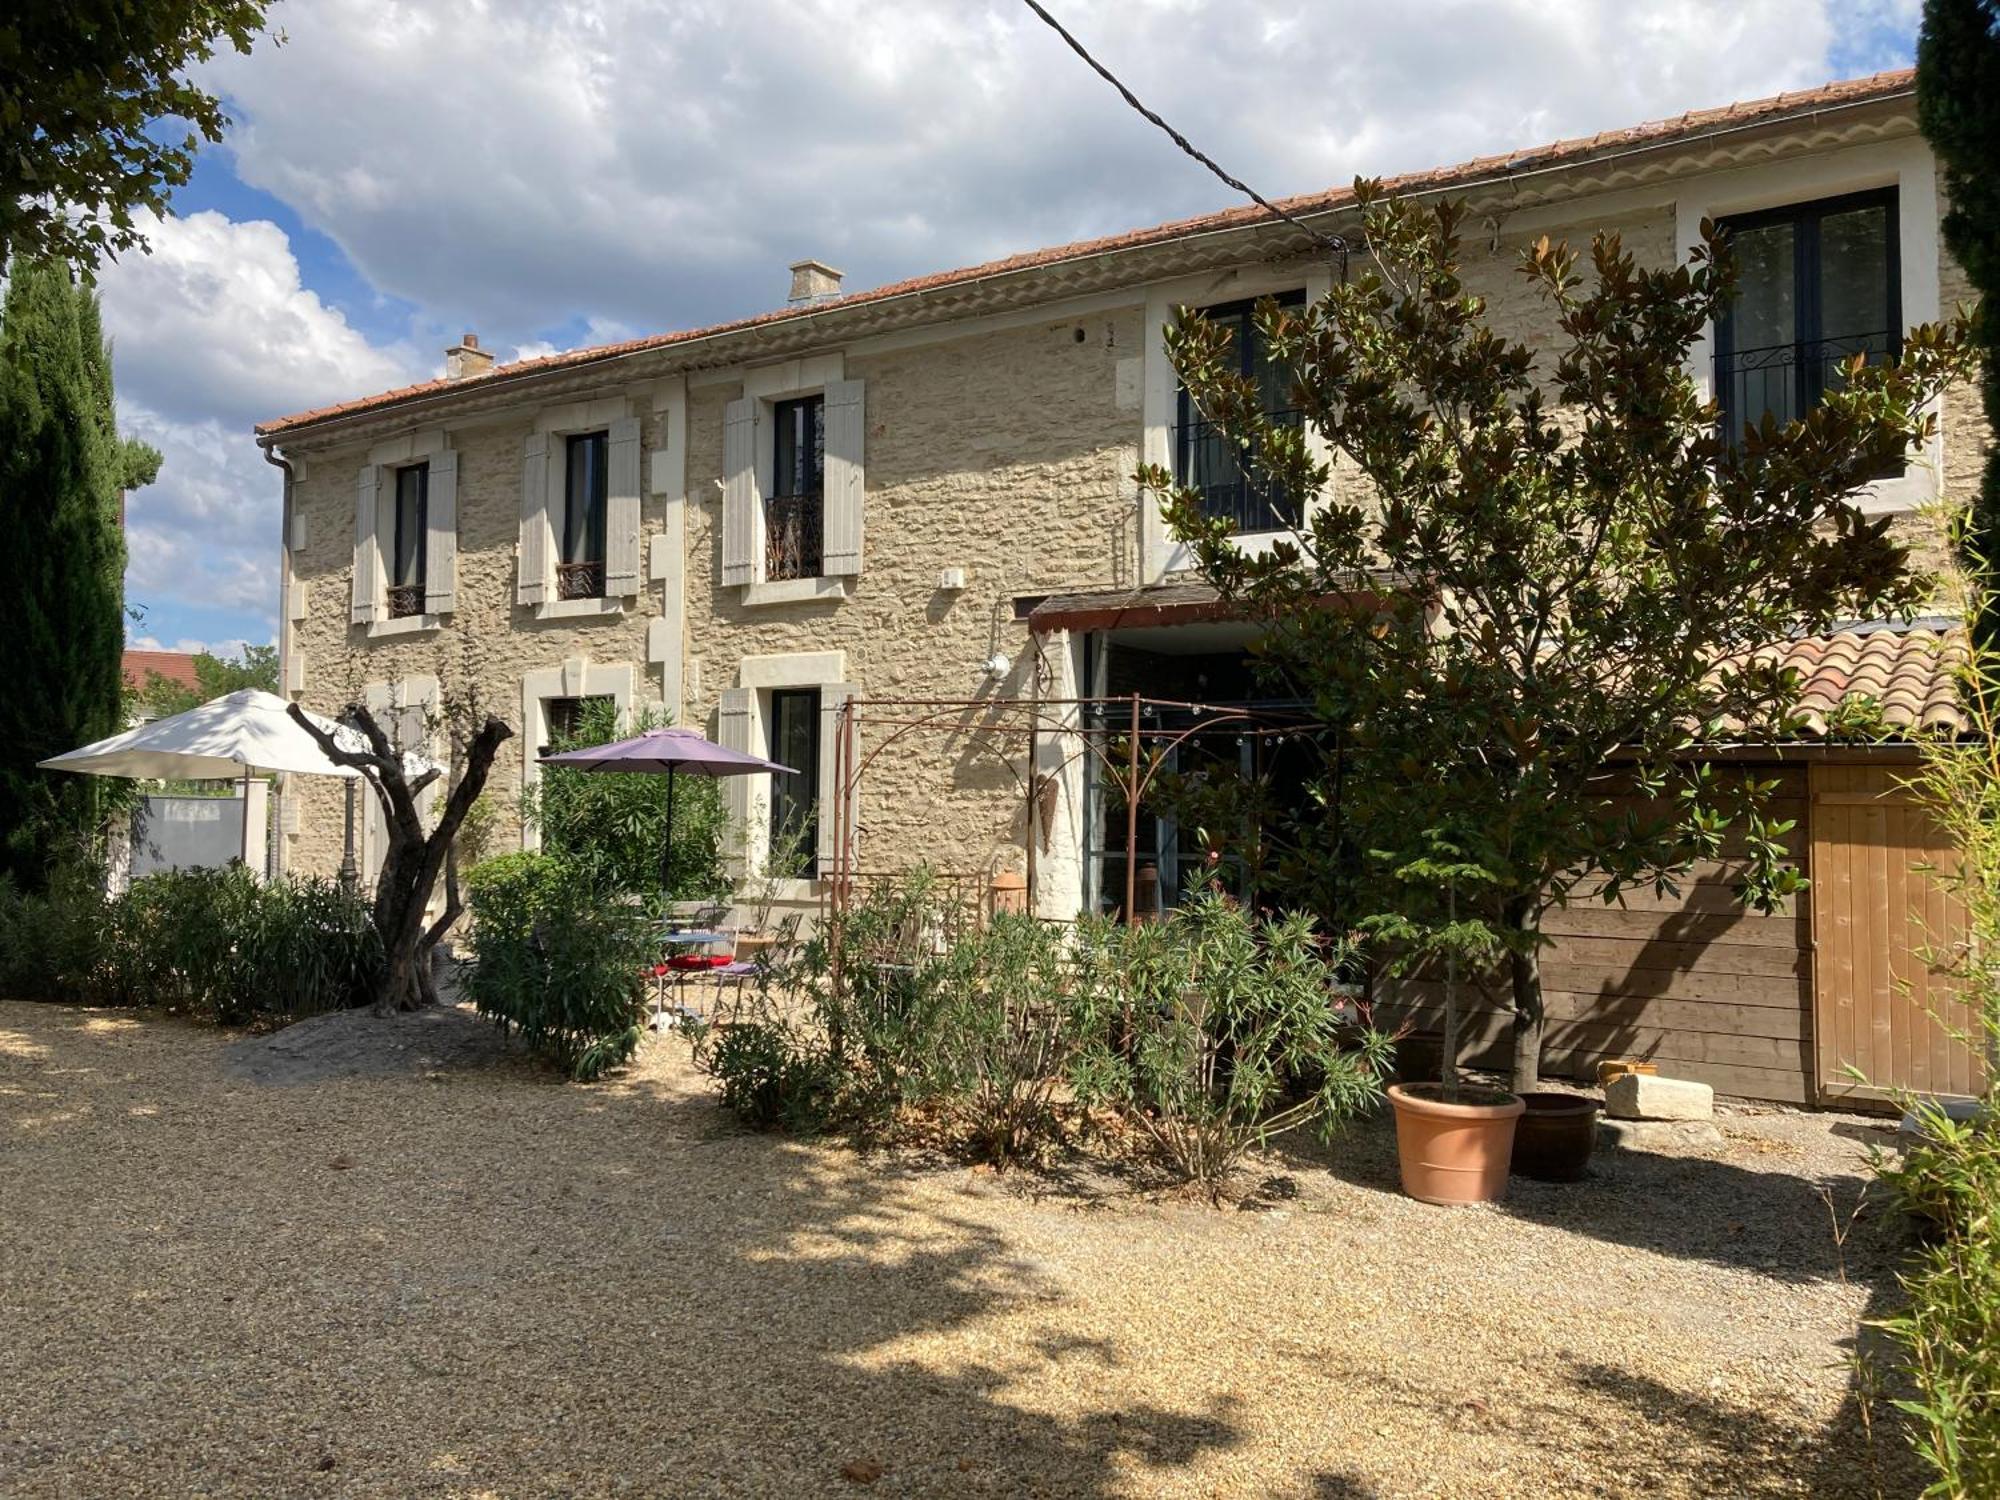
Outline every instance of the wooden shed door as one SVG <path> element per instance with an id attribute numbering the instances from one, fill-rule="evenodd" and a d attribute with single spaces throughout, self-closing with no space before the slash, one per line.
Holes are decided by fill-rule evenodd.
<path id="1" fill-rule="evenodd" d="M 1983 1071 L 1977 1052 L 1950 1034 L 1970 1022 L 1965 1008 L 1954 1000 L 1952 982 L 1931 970 L 1928 954 L 1945 951 L 1964 936 L 1964 913 L 1923 866 L 1949 866 L 1955 854 L 1916 798 L 1898 786 L 1898 770 L 1869 766 L 1814 765 L 1811 773 L 1811 892 L 1818 1089 L 1822 1100 L 1884 1100 L 1896 1088 L 1941 1095 L 1973 1094 L 1982 1087 Z M 1868 1083 L 1857 1083 L 1846 1069 L 1858 1068 Z"/>

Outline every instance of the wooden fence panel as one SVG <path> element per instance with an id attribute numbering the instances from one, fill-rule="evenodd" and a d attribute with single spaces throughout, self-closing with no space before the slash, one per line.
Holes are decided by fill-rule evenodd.
<path id="1" fill-rule="evenodd" d="M 1936 971 L 1935 960 L 1965 938 L 1965 915 L 1925 866 L 1948 868 L 1956 856 L 1919 801 L 1900 786 L 1901 771 L 1877 766 L 1823 765 L 1814 768 L 1812 822 L 1814 880 L 1811 903 L 1815 957 L 1816 1073 L 1822 1098 L 1863 1101 L 1886 1099 L 1896 1089 L 1951 1096 L 1979 1092 L 1985 1072 L 1977 1049 L 1960 1036 L 1972 1022 L 1949 977 Z M 1848 1069 L 1859 1069 L 1867 1082 L 1857 1082 Z"/>

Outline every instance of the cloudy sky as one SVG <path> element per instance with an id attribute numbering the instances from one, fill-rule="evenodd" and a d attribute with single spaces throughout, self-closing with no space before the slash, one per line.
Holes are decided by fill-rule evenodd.
<path id="1" fill-rule="evenodd" d="M 128 599 L 145 613 L 134 635 L 171 647 L 274 639 L 279 480 L 250 439 L 253 421 L 439 374 L 444 345 L 469 328 L 503 359 L 739 316 L 782 303 L 788 262 L 810 254 L 844 268 L 849 289 L 1228 205 L 1229 193 L 1130 111 L 1015 0 L 276 0 L 270 42 L 205 69 L 235 123 L 138 254 L 101 277 L 125 427 L 166 454 L 160 483 L 131 496 Z M 1050 0 L 1052 10 L 1137 91 L 1237 175 L 1271 196 L 1432 165 L 1908 64 L 1920 0 Z"/>

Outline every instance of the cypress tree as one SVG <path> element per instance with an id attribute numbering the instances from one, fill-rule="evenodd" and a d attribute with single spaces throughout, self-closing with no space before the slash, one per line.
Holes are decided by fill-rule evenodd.
<path id="1" fill-rule="evenodd" d="M 1981 385 L 1983 405 L 1990 432 L 2000 433 L 2000 0 L 1926 0 L 1917 53 L 1918 114 L 1920 126 L 1939 160 L 1949 207 L 1942 225 L 1946 243 L 1982 300 L 1974 331 L 1986 359 Z M 1990 444 L 1982 482 L 1965 524 L 1964 551 L 2000 566 L 2000 449 Z M 1979 624 L 1980 636 L 1991 642 L 2000 634 L 2000 618 L 1990 612 Z"/>
<path id="2" fill-rule="evenodd" d="M 121 726 L 124 545 L 120 512 L 122 488 L 152 478 L 159 455 L 117 439 L 111 373 L 96 296 L 60 262 L 15 260 L 0 313 L 0 539 L 0 649 L 6 653 L 7 691 L 0 694 L 0 871 L 31 887 L 44 883 L 53 861 L 84 845 L 101 817 L 107 789 L 92 778 L 40 771 L 35 762 L 114 732 Z"/>

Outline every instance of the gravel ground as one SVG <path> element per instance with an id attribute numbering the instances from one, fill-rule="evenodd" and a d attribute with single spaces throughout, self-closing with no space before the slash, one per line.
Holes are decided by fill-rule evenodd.
<path id="1" fill-rule="evenodd" d="M 1397 1196 L 1387 1123 L 1365 1125 L 1333 1151 L 1277 1152 L 1257 1163 L 1252 1202 L 1223 1211 L 1098 1180 L 994 1174 L 741 1133 L 711 1104 L 676 1037 L 649 1038 L 638 1065 L 608 1085 L 562 1085 L 513 1058 L 446 1052 L 438 1066 L 343 1067 L 276 1086 L 244 1065 L 245 1041 L 168 1020 L 0 1003 L 0 1494 L 24 1495 L 901 1495 L 1461 1497 L 1869 1495 L 1845 1360 L 1896 1245 L 1888 1215 L 1858 1220 L 1840 1265 L 1818 1183 L 1851 1204 L 1877 1121 L 1773 1111 L 1730 1113 L 1723 1148 L 1700 1156 L 1614 1152 L 1582 1186 L 1518 1185 L 1504 1206 L 1445 1212 Z M 1894 1436 L 1883 1442 L 1887 1494 L 1916 1490 Z"/>

